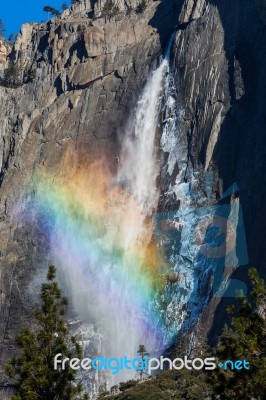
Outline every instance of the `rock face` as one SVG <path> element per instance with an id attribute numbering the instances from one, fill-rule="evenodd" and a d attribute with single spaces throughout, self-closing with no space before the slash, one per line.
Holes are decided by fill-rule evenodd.
<path id="1" fill-rule="evenodd" d="M 46 259 L 46 242 L 38 242 L 36 232 L 16 223 L 13 217 L 14 205 L 24 183 L 41 166 L 56 175 L 63 171 L 71 174 L 74 163 L 65 163 L 69 145 L 89 160 L 105 155 L 112 167 L 119 152 L 119 142 L 116 135 L 117 129 L 123 125 L 132 101 L 136 98 L 150 71 L 155 66 L 175 26 L 177 30 L 172 57 L 173 74 L 180 113 L 178 120 L 178 145 L 163 149 L 167 152 L 161 175 L 163 181 L 160 206 L 163 210 L 176 209 L 180 201 L 178 194 L 169 200 L 167 196 L 169 185 L 196 180 L 198 193 L 203 193 L 204 174 L 211 171 L 214 175 L 213 196 L 218 198 L 236 181 L 240 189 L 234 196 L 239 198 L 243 207 L 250 265 L 257 266 L 262 272 L 266 258 L 263 234 L 266 221 L 265 196 L 266 147 L 265 122 L 266 103 L 264 86 L 266 81 L 265 57 L 265 0 L 178 0 L 148 1 L 146 9 L 138 15 L 135 11 L 138 0 L 118 0 L 116 11 L 106 12 L 104 0 L 94 1 L 85 0 L 63 13 L 61 17 L 42 24 L 24 24 L 7 63 L 5 46 L 0 40 L 0 72 L 2 76 L 0 90 L 0 171 L 1 198 L 0 203 L 0 255 L 1 259 L 0 278 L 0 357 L 2 368 L 14 349 L 14 334 L 31 313 L 28 284 L 35 272 L 34 268 Z M 216 298 L 205 311 L 200 323 L 215 337 L 223 324 L 226 299 Z M 237 279 L 246 281 L 246 268 L 238 268 L 232 275 Z M 12 82 L 2 79 L 8 70 L 14 73 L 14 64 L 16 73 Z M 2 388 L 1 399 L 10 392 L 8 385 Z M 4 386 L 5 378 L 1 372 L 0 381 Z M 173 167 L 166 166 L 171 158 Z"/>
<path id="2" fill-rule="evenodd" d="M 228 189 L 235 181 L 240 189 L 231 199 L 236 195 L 242 205 L 250 266 L 256 266 L 265 277 L 266 254 L 263 239 L 266 220 L 265 205 L 265 173 L 266 169 L 265 152 L 265 112 L 266 108 L 264 92 L 266 54 L 261 50 L 265 45 L 266 38 L 265 23 L 265 1 L 187 0 L 183 4 L 179 17 L 180 28 L 177 32 L 174 53 L 174 74 L 183 117 L 179 123 L 180 135 L 187 150 L 185 160 L 187 164 L 184 180 L 189 182 L 195 178 L 198 172 L 202 178 L 207 170 L 215 175 L 213 188 L 217 198 Z M 202 319 L 203 326 L 208 329 L 212 326 L 210 336 L 214 341 L 224 322 L 226 304 L 233 299 L 217 298 L 212 301 Z M 236 269 L 231 278 L 246 282 L 247 266 Z"/>
<path id="3" fill-rule="evenodd" d="M 29 292 L 28 284 L 35 272 L 35 267 L 41 259 L 46 259 L 46 244 L 36 241 L 34 232 L 25 231 L 25 227 L 16 225 L 12 216 L 17 196 L 25 182 L 40 165 L 56 174 L 63 170 L 71 172 L 74 167 L 67 163 L 62 169 L 62 164 L 70 147 L 88 160 L 96 159 L 103 155 L 108 158 L 111 166 L 115 162 L 119 149 L 116 133 L 118 127 L 122 127 L 131 104 L 135 100 L 151 69 L 155 67 L 165 45 L 173 31 L 176 17 L 175 1 L 150 1 L 142 13 L 137 14 L 134 9 L 135 2 L 121 2 L 121 7 L 115 14 L 101 15 L 103 2 L 82 2 L 65 11 L 61 17 L 42 24 L 26 24 L 22 26 L 11 54 L 1 73 L 0 100 L 1 119 L 0 123 L 1 145 L 0 151 L 1 217 L 1 237 L 0 254 L 1 258 L 0 299 L 0 356 L 2 369 L 14 348 L 14 334 L 30 315 Z M 3 387 L 1 397 L 8 395 L 8 387 L 3 386 L 4 376 L 1 369 L 0 380 Z M 94 18 L 87 17 L 92 10 L 91 3 L 95 8 Z M 132 3 L 132 10 L 126 10 L 125 5 Z"/>

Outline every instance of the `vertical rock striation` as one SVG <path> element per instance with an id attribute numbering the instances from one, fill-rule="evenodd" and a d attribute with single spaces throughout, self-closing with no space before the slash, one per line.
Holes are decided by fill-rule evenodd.
<path id="1" fill-rule="evenodd" d="M 266 138 L 265 131 L 265 65 L 266 61 L 264 49 L 266 40 L 265 21 L 265 1 L 248 0 L 244 1 L 216 0 L 184 0 L 179 16 L 178 29 L 175 42 L 173 67 L 178 99 L 182 116 L 178 118 L 178 136 L 182 154 L 178 154 L 178 150 L 171 148 L 176 155 L 176 165 L 170 177 L 167 173 L 162 180 L 174 183 L 194 181 L 193 185 L 203 201 L 206 197 L 205 178 L 206 171 L 213 173 L 214 179 L 213 190 L 214 198 L 218 198 L 234 183 L 238 183 L 239 191 L 228 198 L 223 203 L 233 202 L 236 197 L 242 203 L 250 266 L 256 266 L 264 276 L 266 258 L 264 242 L 264 227 L 266 222 L 265 203 L 265 172 L 266 168 L 265 153 Z M 207 330 L 212 326 L 210 333 L 212 340 L 219 333 L 226 317 L 226 305 L 233 298 L 214 298 L 204 315 L 201 322 Z M 243 282 L 247 280 L 247 266 L 242 266 L 235 271 L 231 277 Z M 169 159 L 173 160 L 174 155 L 168 149 Z M 181 198 L 178 194 L 172 203 Z M 209 289 L 210 297 L 213 290 Z M 229 273 L 224 271 L 225 276 Z"/>
<path id="2" fill-rule="evenodd" d="M 191 200 L 185 204 L 193 207 L 204 206 L 208 195 L 205 185 L 206 172 L 213 173 L 214 180 L 210 195 L 213 203 L 236 181 L 240 189 L 225 201 L 232 204 L 238 199 L 243 207 L 250 264 L 263 271 L 266 258 L 264 242 L 266 181 L 265 86 L 266 79 L 265 58 L 265 0 L 177 0 L 147 1 L 147 8 L 137 13 L 138 0 L 117 0 L 115 9 L 106 9 L 104 0 L 83 0 L 47 23 L 23 25 L 12 50 L 0 40 L 0 235 L 0 355 L 2 368 L 14 350 L 14 334 L 31 313 L 32 278 L 47 260 L 47 240 L 38 236 L 38 227 L 32 223 L 30 229 L 15 221 L 14 208 L 24 183 L 32 178 L 34 171 L 43 168 L 56 176 L 71 176 L 84 158 L 88 162 L 104 155 L 113 169 L 121 147 L 116 133 L 123 125 L 133 102 L 137 97 L 151 69 L 155 66 L 173 30 L 177 29 L 173 51 L 171 85 L 166 92 L 172 98 L 166 114 L 172 131 L 164 130 L 162 139 L 163 160 L 160 177 L 161 191 L 159 211 L 176 210 L 188 200 L 182 188 L 191 186 L 199 199 L 197 204 Z M 218 334 L 224 321 L 227 299 L 215 297 L 206 309 L 206 301 L 196 305 L 193 322 L 198 321 L 200 312 L 205 311 L 199 325 L 209 330 L 213 339 Z M 197 288 L 209 302 L 213 294 L 209 277 L 197 281 Z M 243 267 L 234 270 L 232 277 L 245 281 L 247 268 Z M 8 384 L 5 390 L 3 369 L 1 369 L 0 382 L 1 398 L 8 394 Z M 69 146 L 75 150 L 68 154 Z"/>
<path id="3" fill-rule="evenodd" d="M 9 389 L 5 390 L 3 368 L 14 349 L 14 335 L 31 314 L 31 294 L 37 290 L 34 286 L 39 284 L 38 279 L 32 282 L 32 277 L 36 275 L 36 268 L 47 267 L 47 241 L 45 237 L 38 239 L 37 227 L 33 222 L 31 230 L 14 221 L 14 213 L 22 188 L 26 181 L 31 181 L 34 171 L 44 168 L 52 174 L 68 176 L 74 173 L 80 162 L 89 162 L 104 155 L 109 160 L 110 168 L 115 165 L 120 146 L 116 134 L 126 121 L 126 116 L 133 101 L 137 98 L 150 70 L 156 66 L 163 48 L 173 31 L 175 23 L 174 1 L 149 1 L 145 10 L 139 14 L 135 11 L 136 1 L 120 1 L 117 12 L 106 15 L 103 11 L 103 2 L 82 2 L 73 6 L 59 17 L 45 23 L 23 25 L 8 59 L 0 70 L 0 183 L 1 187 L 0 216 L 0 255 L 1 259 L 0 278 L 0 345 L 2 398 Z M 68 155 L 69 147 L 74 150 Z"/>

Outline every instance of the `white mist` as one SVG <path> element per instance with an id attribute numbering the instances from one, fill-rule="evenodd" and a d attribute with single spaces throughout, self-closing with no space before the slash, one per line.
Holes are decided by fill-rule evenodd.
<path id="1" fill-rule="evenodd" d="M 68 243 L 64 244 L 65 248 L 59 253 L 65 254 L 64 260 L 57 258 L 59 244 L 56 234 L 52 243 L 53 259 L 64 270 L 65 280 L 75 307 L 83 320 L 87 323 L 92 323 L 99 338 L 100 347 L 96 345 L 96 352 L 100 352 L 107 357 L 121 357 L 126 355 L 130 358 L 136 357 L 136 352 L 140 344 L 145 344 L 147 348 L 151 348 L 153 338 L 149 336 L 146 329 L 142 330 L 141 326 L 145 325 L 145 319 L 149 320 L 148 312 L 149 304 L 144 304 L 145 296 L 134 296 L 132 288 L 137 287 L 142 278 L 141 269 L 145 247 L 149 242 L 152 235 L 151 224 L 147 224 L 147 220 L 156 209 L 158 201 L 158 191 L 156 187 L 156 180 L 159 166 L 157 161 L 154 143 L 161 107 L 163 91 L 169 69 L 169 54 L 174 38 L 174 34 L 170 40 L 166 55 L 156 70 L 152 72 L 137 103 L 136 107 L 129 119 L 126 130 L 123 135 L 123 140 L 117 175 L 113 179 L 113 183 L 123 194 L 122 198 L 117 196 L 116 191 L 111 189 L 108 197 L 109 203 L 107 209 L 103 236 L 96 238 L 89 254 L 89 259 L 78 257 L 68 249 Z M 112 383 L 133 378 L 129 371 L 125 371 L 115 376 Z M 116 245 L 119 241 L 121 256 L 118 263 L 112 255 L 112 250 Z M 97 247 L 98 243 L 109 255 L 97 259 Z M 120 269 L 123 269 L 123 283 L 117 279 Z M 136 249 L 139 249 L 137 261 L 135 255 Z M 84 279 L 87 273 L 90 279 Z M 88 352 L 91 348 L 89 343 Z"/>

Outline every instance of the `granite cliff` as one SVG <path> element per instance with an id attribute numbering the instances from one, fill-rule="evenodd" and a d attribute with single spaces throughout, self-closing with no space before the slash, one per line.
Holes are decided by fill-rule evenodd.
<path id="1" fill-rule="evenodd" d="M 104 0 L 94 1 L 84 0 L 47 23 L 23 25 L 12 49 L 0 40 L 0 144 L 0 227 L 0 260 L 0 356 L 2 368 L 14 350 L 14 335 L 23 323 L 30 317 L 32 297 L 29 293 L 29 284 L 47 265 L 48 245 L 44 236 L 39 235 L 38 226 L 33 223 L 30 228 L 16 221 L 14 211 L 23 186 L 37 169 L 45 169 L 55 176 L 71 176 L 83 161 L 90 162 L 104 156 L 111 170 L 115 170 L 120 151 L 120 143 L 117 134 L 151 71 L 156 67 L 172 33 L 177 30 L 171 56 L 172 94 L 177 106 L 174 115 L 176 122 L 176 137 L 163 138 L 160 152 L 162 161 L 159 183 L 160 189 L 159 210 L 163 212 L 177 209 L 185 200 L 178 192 L 178 185 L 188 184 L 203 198 L 207 196 L 204 185 L 206 171 L 213 174 L 212 199 L 219 198 L 235 181 L 240 189 L 224 201 L 242 203 L 250 264 L 263 271 L 266 256 L 263 235 L 266 218 L 265 201 L 265 97 L 264 92 L 265 78 L 265 0 L 174 0 L 148 1 L 145 10 L 136 13 L 139 1 L 135 0 L 118 0 L 116 10 L 106 10 Z M 225 305 L 229 298 L 212 297 L 211 277 L 201 278 L 201 283 L 195 288 L 211 301 L 207 308 L 199 303 L 196 321 L 204 308 L 204 313 L 196 327 L 205 327 L 214 340 L 221 328 L 225 317 Z M 246 268 L 227 269 L 233 278 L 246 282 Z M 1 396 L 8 396 L 9 386 L 2 371 L 0 378 Z"/>
<path id="2" fill-rule="evenodd" d="M 264 93 L 265 71 L 265 55 L 262 49 L 266 40 L 265 31 L 265 1 L 221 1 L 209 0 L 207 1 L 185 1 L 179 19 L 182 28 L 177 32 L 173 59 L 175 75 L 181 98 L 181 103 L 184 110 L 184 116 L 180 126 L 187 148 L 187 167 L 185 177 L 189 182 L 196 171 L 212 171 L 214 178 L 213 188 L 217 198 L 236 182 L 239 188 L 238 192 L 225 202 L 234 201 L 235 196 L 242 203 L 249 262 L 246 266 L 237 268 L 230 278 L 246 282 L 247 265 L 256 266 L 265 277 L 265 247 L 263 243 L 265 220 L 265 125 L 265 98 Z M 210 336 L 212 341 L 222 328 L 226 314 L 226 304 L 233 300 L 226 298 L 213 300 L 213 306 L 209 306 L 202 322 L 207 330 L 211 325 Z M 224 275 L 231 273 L 230 268 L 225 268 Z"/>
<path id="3" fill-rule="evenodd" d="M 15 223 L 12 215 L 20 190 L 28 178 L 38 166 L 44 166 L 54 174 L 70 175 L 78 168 L 79 162 L 95 160 L 102 156 L 109 160 L 111 168 L 116 165 L 116 158 L 119 153 L 119 144 L 116 138 L 116 131 L 123 123 L 132 103 L 137 96 L 146 79 L 151 68 L 156 66 L 159 58 L 174 28 L 176 11 L 174 2 L 149 2 L 146 9 L 141 13 L 135 13 L 136 1 L 121 1 L 115 14 L 109 12 L 102 17 L 102 1 L 93 2 L 94 12 L 90 2 L 86 1 L 74 6 L 60 17 L 43 24 L 27 24 L 23 25 L 6 63 L 0 65 L 2 73 L 1 98 L 1 226 L 1 364 L 2 368 L 14 349 L 14 335 L 31 313 L 31 302 L 29 294 L 29 283 L 36 273 L 36 265 L 47 267 L 47 245 L 45 237 L 40 238 L 34 226 L 28 229 Z M 79 153 L 83 160 L 65 162 L 65 156 L 69 157 L 69 146 L 71 150 L 70 159 Z"/>

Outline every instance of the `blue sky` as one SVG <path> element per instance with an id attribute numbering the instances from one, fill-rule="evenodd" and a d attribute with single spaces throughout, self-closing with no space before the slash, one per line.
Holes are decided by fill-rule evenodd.
<path id="1" fill-rule="evenodd" d="M 47 19 L 46 13 L 42 11 L 44 6 L 48 5 L 58 9 L 60 9 L 62 4 L 64 0 L 6 0 L 1 4 L 0 11 L 0 19 L 2 19 L 6 28 L 6 36 L 7 38 L 11 32 L 15 35 L 19 32 L 20 26 L 25 22 L 40 22 Z M 65 0 L 68 5 L 70 2 L 69 0 Z"/>

